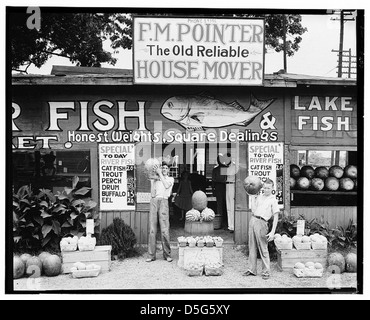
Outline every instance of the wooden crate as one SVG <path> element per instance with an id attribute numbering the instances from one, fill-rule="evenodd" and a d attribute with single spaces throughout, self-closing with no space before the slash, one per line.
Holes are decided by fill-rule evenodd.
<path id="1" fill-rule="evenodd" d="M 295 249 L 287 250 L 277 250 L 278 256 L 278 268 L 282 271 L 289 271 L 293 272 L 293 268 L 296 263 L 299 262 L 305 263 L 311 261 L 315 263 L 317 262 L 321 263 L 324 268 L 326 267 L 327 263 L 327 250 L 299 250 Z"/>
<path id="2" fill-rule="evenodd" d="M 179 247 L 179 255 L 178 266 L 182 269 L 190 257 L 197 253 L 206 254 L 218 254 L 220 261 L 221 264 L 223 264 L 223 248 L 221 247 L 208 247 L 205 246 L 201 247 Z"/>
<path id="3" fill-rule="evenodd" d="M 66 252 L 62 252 L 62 265 L 63 273 L 71 273 L 71 269 L 74 263 L 79 261 L 85 263 L 94 263 L 101 266 L 101 272 L 108 271 L 110 270 L 111 262 L 111 249 L 112 249 L 110 245 L 106 245 L 104 246 L 96 246 L 94 250 L 90 251 L 80 251 Z"/>
<path id="4" fill-rule="evenodd" d="M 212 235 L 214 232 L 214 228 L 213 221 L 201 221 L 203 222 L 197 221 L 185 221 L 184 231 L 186 236 L 199 236 Z"/>

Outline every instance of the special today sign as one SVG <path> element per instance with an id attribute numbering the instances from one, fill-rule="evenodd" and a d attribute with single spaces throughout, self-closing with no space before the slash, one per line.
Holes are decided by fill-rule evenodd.
<path id="1" fill-rule="evenodd" d="M 139 84 L 153 84 L 236 85 L 249 85 L 257 86 L 263 84 L 264 68 L 264 19 L 224 19 L 202 18 L 140 17 L 134 17 L 133 54 L 133 61 L 134 83 Z"/>

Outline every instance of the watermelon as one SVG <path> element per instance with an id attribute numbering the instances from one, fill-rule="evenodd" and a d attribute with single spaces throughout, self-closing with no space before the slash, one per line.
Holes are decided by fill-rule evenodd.
<path id="1" fill-rule="evenodd" d="M 41 252 L 38 256 L 43 263 L 45 261 L 43 260 L 47 257 L 51 255 L 52 254 L 46 251 L 42 251 L 44 252 Z"/>
<path id="2" fill-rule="evenodd" d="M 194 209 L 192 209 L 187 212 L 186 211 L 185 219 L 188 221 L 196 221 L 200 220 L 200 212 L 197 210 L 193 208 Z"/>
<path id="3" fill-rule="evenodd" d="M 357 177 L 357 166 L 351 165 L 347 165 L 346 167 L 345 165 L 344 172 L 344 177 L 347 177 L 352 179 L 356 179 Z"/>
<path id="4" fill-rule="evenodd" d="M 294 266 L 295 269 L 304 269 L 305 267 L 305 265 L 301 262 L 297 262 Z"/>
<path id="5" fill-rule="evenodd" d="M 17 279 L 20 278 L 24 275 L 25 271 L 25 265 L 20 256 L 15 255 L 17 256 L 13 256 L 13 279 Z"/>
<path id="6" fill-rule="evenodd" d="M 345 257 L 345 268 L 347 272 L 356 272 L 357 270 L 357 254 L 355 253 L 348 253 Z"/>
<path id="7" fill-rule="evenodd" d="M 306 190 L 309 189 L 309 188 L 311 184 L 311 180 L 306 177 L 300 177 L 297 181 L 297 187 L 302 190 Z"/>
<path id="8" fill-rule="evenodd" d="M 318 166 L 320 167 L 316 167 L 314 171 L 315 175 L 315 177 L 323 179 L 323 180 L 329 177 L 329 171 L 326 167 L 322 166 Z"/>
<path id="9" fill-rule="evenodd" d="M 22 260 L 26 268 L 26 263 L 28 259 L 32 257 L 32 255 L 28 253 L 22 253 L 24 254 L 20 255 L 20 257 Z"/>
<path id="10" fill-rule="evenodd" d="M 300 171 L 300 175 L 301 177 L 305 177 L 309 179 L 311 179 L 315 176 L 315 172 L 312 166 L 306 165 L 302 167 Z"/>
<path id="11" fill-rule="evenodd" d="M 294 189 L 296 186 L 297 182 L 295 178 L 291 177 L 290 178 L 290 189 Z"/>
<path id="12" fill-rule="evenodd" d="M 352 179 L 347 177 L 344 177 L 339 180 L 339 188 L 342 190 L 346 191 L 350 191 L 354 189 L 354 185 L 355 185 L 353 180 Z"/>
<path id="13" fill-rule="evenodd" d="M 344 256 L 341 253 L 337 252 L 333 252 L 335 253 L 331 253 L 328 257 L 328 265 L 332 271 L 332 273 L 343 273 L 345 270 L 345 265 L 346 265 Z"/>
<path id="14" fill-rule="evenodd" d="M 300 176 L 300 170 L 299 166 L 295 164 L 291 164 L 290 167 L 290 177 L 295 178 L 293 179 L 298 179 Z"/>
<path id="15" fill-rule="evenodd" d="M 207 196 L 204 191 L 199 190 L 197 191 L 195 191 L 192 196 L 192 207 L 197 210 L 200 211 L 204 210 L 207 206 L 208 202 Z"/>
<path id="16" fill-rule="evenodd" d="M 330 191 L 334 191 L 338 190 L 339 186 L 339 180 L 337 178 L 333 177 L 328 177 L 325 181 L 325 189 L 326 189 Z"/>
<path id="17" fill-rule="evenodd" d="M 323 179 L 315 177 L 311 181 L 311 186 L 310 186 L 312 190 L 319 191 L 323 190 L 324 186 L 325 186 L 324 183 Z"/>
<path id="18" fill-rule="evenodd" d="M 39 260 L 40 259 L 43 265 L 45 258 L 51 255 L 52 254 L 46 251 L 44 251 L 42 252 L 38 255 Z M 41 271 L 44 272 L 44 270 Z"/>
<path id="19" fill-rule="evenodd" d="M 60 274 L 62 269 L 62 263 L 61 259 L 58 255 L 52 254 L 48 255 L 50 256 L 46 256 L 43 262 L 43 268 L 45 275 L 50 277 L 52 276 L 56 276 Z"/>
<path id="20" fill-rule="evenodd" d="M 42 268 L 42 262 L 40 258 L 36 256 L 33 256 L 29 258 L 26 263 L 26 273 L 28 276 L 39 277 L 41 276 Z"/>
<path id="21" fill-rule="evenodd" d="M 323 269 L 323 267 L 321 263 L 317 262 L 314 264 L 315 269 Z"/>
<path id="22" fill-rule="evenodd" d="M 344 173 L 344 171 L 342 167 L 338 165 L 334 165 L 329 168 L 329 176 L 334 177 L 338 179 L 342 178 L 342 177 Z"/>
<path id="23" fill-rule="evenodd" d="M 155 170 L 154 169 L 157 165 L 158 167 L 161 165 L 160 161 L 156 158 L 150 158 L 145 162 L 144 166 L 146 171 L 147 176 L 152 179 L 158 179 L 159 177 Z"/>
<path id="24" fill-rule="evenodd" d="M 206 207 L 200 214 L 200 219 L 206 221 L 213 221 L 215 217 L 215 212 L 210 208 Z"/>
<path id="25" fill-rule="evenodd" d="M 254 195 L 258 194 L 261 189 L 263 185 L 261 180 L 259 177 L 250 175 L 251 176 L 246 177 L 243 182 L 243 186 L 248 195 Z"/>

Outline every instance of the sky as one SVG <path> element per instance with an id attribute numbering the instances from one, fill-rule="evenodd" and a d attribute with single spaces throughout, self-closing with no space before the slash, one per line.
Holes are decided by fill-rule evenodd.
<path id="1" fill-rule="evenodd" d="M 339 50 L 340 28 L 340 24 L 338 19 L 339 15 L 302 15 L 302 26 L 307 28 L 308 31 L 303 34 L 300 49 L 292 57 L 287 57 L 287 72 L 289 73 L 328 77 L 337 77 L 337 63 L 338 53 L 331 50 Z M 344 44 L 343 49 L 347 50 L 351 49 L 352 55 L 356 55 L 356 21 L 347 21 L 344 25 Z M 271 74 L 283 68 L 283 54 L 270 50 L 265 55 L 265 74 Z M 53 65 L 73 66 L 67 58 L 53 57 L 40 69 L 36 67 L 32 66 L 28 68 L 28 74 L 50 74 Z M 121 49 L 119 53 L 113 56 L 118 59 L 116 65 L 103 64 L 102 67 L 109 68 L 115 68 L 132 69 L 132 50 L 127 50 Z M 107 51 L 111 50 L 107 41 L 104 46 Z M 347 16 L 348 19 L 353 16 Z"/>

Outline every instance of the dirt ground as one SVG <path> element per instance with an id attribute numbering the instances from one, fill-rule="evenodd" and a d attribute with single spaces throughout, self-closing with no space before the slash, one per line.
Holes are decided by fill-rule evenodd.
<path id="1" fill-rule="evenodd" d="M 169 293 L 191 294 L 214 293 L 234 293 L 239 294 L 258 293 L 328 293 L 335 288 L 344 293 L 351 292 L 355 293 L 357 286 L 357 273 L 345 273 L 338 275 L 333 275 L 326 271 L 322 278 L 298 278 L 291 272 L 279 272 L 276 260 L 271 262 L 271 276 L 269 280 L 263 280 L 261 276 L 249 277 L 241 276 L 247 265 L 247 258 L 242 247 L 224 246 L 223 255 L 223 274 L 219 276 L 203 276 L 190 277 L 177 265 L 178 259 L 178 248 L 174 247 L 171 252 L 174 259 L 171 263 L 163 260 L 161 251 L 157 251 L 157 260 L 150 263 L 145 262 L 146 254 L 143 250 L 140 256 L 129 258 L 122 261 L 112 261 L 111 270 L 100 274 L 96 277 L 88 278 L 72 278 L 71 274 L 63 274 L 55 277 L 23 278 L 14 280 L 14 292 L 23 292 L 28 293 L 28 291 L 58 293 L 87 293 L 91 292 L 112 293 Z M 261 270 L 261 265 L 259 260 L 258 270 Z"/>

